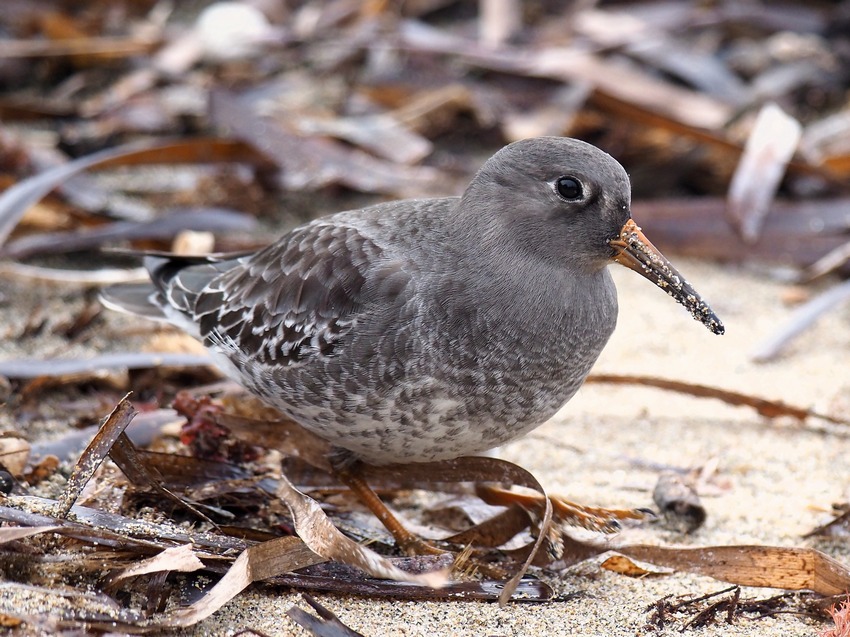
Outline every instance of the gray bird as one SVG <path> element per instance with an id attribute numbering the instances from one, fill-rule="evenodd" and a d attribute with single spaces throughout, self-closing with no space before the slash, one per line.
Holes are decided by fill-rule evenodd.
<path id="1" fill-rule="evenodd" d="M 250 254 L 201 257 L 147 255 L 144 260 L 151 283 L 110 287 L 102 296 L 108 307 L 170 322 L 200 339 L 225 373 L 254 394 L 327 441 L 371 464 L 426 462 L 476 454 L 517 438 L 545 422 L 576 393 L 614 330 L 617 317 L 617 295 L 607 266 L 614 261 L 632 268 L 667 292 L 717 335 L 725 329 L 707 304 L 643 235 L 630 216 L 630 180 L 619 162 L 593 146 L 575 139 L 548 137 L 520 141 L 506 146 L 484 164 L 461 197 L 397 201 L 323 217 L 291 231 L 266 248 Z"/>

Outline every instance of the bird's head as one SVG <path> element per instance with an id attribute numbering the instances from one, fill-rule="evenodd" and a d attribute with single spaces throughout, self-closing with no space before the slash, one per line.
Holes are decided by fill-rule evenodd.
<path id="1" fill-rule="evenodd" d="M 478 217 L 475 226 L 481 243 L 496 245 L 507 245 L 557 267 L 565 267 L 577 273 L 599 271 L 614 261 L 634 270 L 664 290 L 714 333 L 722 334 L 725 328 L 709 306 L 644 235 L 632 219 L 630 210 L 631 192 L 629 178 L 623 167 L 611 156 L 590 144 L 570 138 L 546 137 L 524 140 L 508 145 L 489 159 L 479 171 L 463 195 L 460 214 L 473 209 Z"/>

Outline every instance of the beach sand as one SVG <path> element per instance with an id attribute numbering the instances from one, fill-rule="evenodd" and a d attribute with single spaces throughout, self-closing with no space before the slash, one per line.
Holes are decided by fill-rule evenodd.
<path id="1" fill-rule="evenodd" d="M 749 409 L 643 387 L 588 384 L 556 417 L 525 438 L 498 450 L 498 455 L 530 470 L 549 491 L 583 503 L 612 507 L 652 507 L 652 492 L 660 467 L 687 468 L 716 464 L 716 471 L 703 490 L 702 500 L 708 514 L 704 527 L 689 535 L 669 530 L 658 522 L 624 530 L 623 541 L 683 546 L 758 544 L 817 548 L 850 565 L 850 543 L 801 536 L 831 518 L 830 504 L 848 499 L 848 462 L 850 443 L 846 430 L 814 420 L 804 426 L 789 418 L 768 421 Z M 850 417 L 850 307 L 835 308 L 775 362 L 757 365 L 747 358 L 755 345 L 782 325 L 794 308 L 782 301 L 789 287 L 751 269 L 672 259 L 725 322 L 727 334 L 719 338 L 691 319 L 684 310 L 642 278 L 622 268 L 613 267 L 621 301 L 618 329 L 594 369 L 599 373 L 642 374 L 726 388 L 786 402 L 845 418 Z M 320 594 L 315 597 L 350 627 L 366 635 L 442 636 L 631 635 L 679 635 L 683 620 L 659 629 L 647 629 L 652 607 L 660 597 L 701 594 L 724 589 L 725 583 L 682 572 L 658 577 L 631 578 L 601 569 L 597 558 L 555 574 L 541 575 L 565 600 L 504 606 L 475 602 L 398 602 Z M 248 628 L 270 635 L 307 635 L 284 614 L 294 604 L 305 605 L 295 592 L 255 585 L 205 621 L 179 635 L 229 635 Z M 701 635 L 812 636 L 824 625 L 789 614 L 765 619 L 739 619 L 730 626 L 723 621 L 697 631 Z M 15 283 L 7 285 L 0 319 L 19 325 L 32 305 L 46 299 L 73 305 L 81 295 L 73 289 Z M 59 343 L 47 338 L 0 344 L 1 357 L 55 355 Z M 73 347 L 74 356 L 127 348 L 128 343 L 116 338 Z M 781 591 L 744 587 L 741 597 L 768 597 Z M 136 320 L 109 314 L 107 325 L 119 331 Z M 47 430 L 26 432 L 36 438 Z M 15 427 L 5 416 L 3 427 Z"/>

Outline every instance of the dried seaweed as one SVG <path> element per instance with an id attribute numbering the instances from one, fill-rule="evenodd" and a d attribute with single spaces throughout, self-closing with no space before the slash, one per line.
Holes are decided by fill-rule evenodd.
<path id="1" fill-rule="evenodd" d="M 60 500 L 55 515 L 60 518 L 65 518 L 85 486 L 105 459 L 136 413 L 126 395 L 105 420 L 92 440 L 77 461 Z"/>
<path id="2" fill-rule="evenodd" d="M 729 188 L 729 203 L 727 213 L 744 240 L 751 243 L 758 238 L 764 219 L 768 212 L 788 163 L 796 148 L 802 133 L 801 125 L 774 104 L 767 104 L 759 113 Z"/>
<path id="3" fill-rule="evenodd" d="M 318 637 L 363 637 L 361 633 L 355 631 L 346 626 L 330 611 L 308 595 L 302 593 L 302 599 L 317 613 L 317 617 L 294 605 L 286 614 L 299 625 Z"/>
<path id="4" fill-rule="evenodd" d="M 728 624 L 733 624 L 739 619 L 758 619 L 770 617 L 780 614 L 794 614 L 816 618 L 823 618 L 823 609 L 819 607 L 819 599 L 813 599 L 812 594 L 783 594 L 764 599 L 754 598 L 742 598 L 740 586 L 734 586 L 698 597 L 686 596 L 660 599 L 651 608 L 647 628 L 652 629 L 661 629 L 671 625 L 680 625 L 680 632 L 718 624 L 722 621 Z M 713 600 L 724 595 L 718 602 Z"/>
<path id="5" fill-rule="evenodd" d="M 677 548 L 633 545 L 617 547 L 617 551 L 625 556 L 667 568 L 705 575 L 739 585 L 772 587 L 790 590 L 809 590 L 825 595 L 840 595 L 850 584 L 850 569 L 827 555 L 814 549 L 746 545 L 738 546 L 718 546 L 694 548 Z"/>
<path id="6" fill-rule="evenodd" d="M 760 415 L 766 418 L 790 417 L 802 422 L 812 417 L 838 424 L 847 425 L 848 421 L 812 411 L 813 410 L 790 405 L 778 400 L 770 400 L 730 390 L 674 380 L 644 376 L 607 374 L 591 374 L 585 382 L 594 383 L 632 384 L 679 392 L 697 397 L 718 399 L 735 406 L 746 406 L 752 408 Z"/>

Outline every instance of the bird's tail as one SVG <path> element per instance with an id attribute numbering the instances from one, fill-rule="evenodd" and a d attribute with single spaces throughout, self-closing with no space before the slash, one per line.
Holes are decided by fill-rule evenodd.
<path id="1" fill-rule="evenodd" d="M 138 315 L 155 321 L 167 321 L 171 320 L 164 310 L 162 295 L 163 286 L 178 272 L 185 266 L 208 262 L 205 257 L 184 257 L 163 252 L 150 251 L 115 250 L 110 252 L 142 257 L 143 263 L 151 278 L 151 282 L 119 284 L 108 287 L 101 291 L 100 300 L 107 308 L 125 313 Z"/>
<path id="2" fill-rule="evenodd" d="M 118 284 L 107 287 L 100 292 L 100 301 L 107 308 L 125 313 L 138 315 L 151 320 L 164 321 L 168 320 L 160 305 L 156 300 L 159 294 L 151 283 L 128 283 L 126 284 Z"/>
<path id="3" fill-rule="evenodd" d="M 192 333 L 197 330 L 191 317 L 197 297 L 212 279 L 232 265 L 232 260 L 249 253 L 220 254 L 203 256 L 184 256 L 161 252 L 148 251 L 144 252 L 120 251 L 141 257 L 152 281 L 145 283 L 134 283 L 113 285 L 103 290 L 100 296 L 102 303 L 108 308 L 158 321 L 170 322 Z"/>

